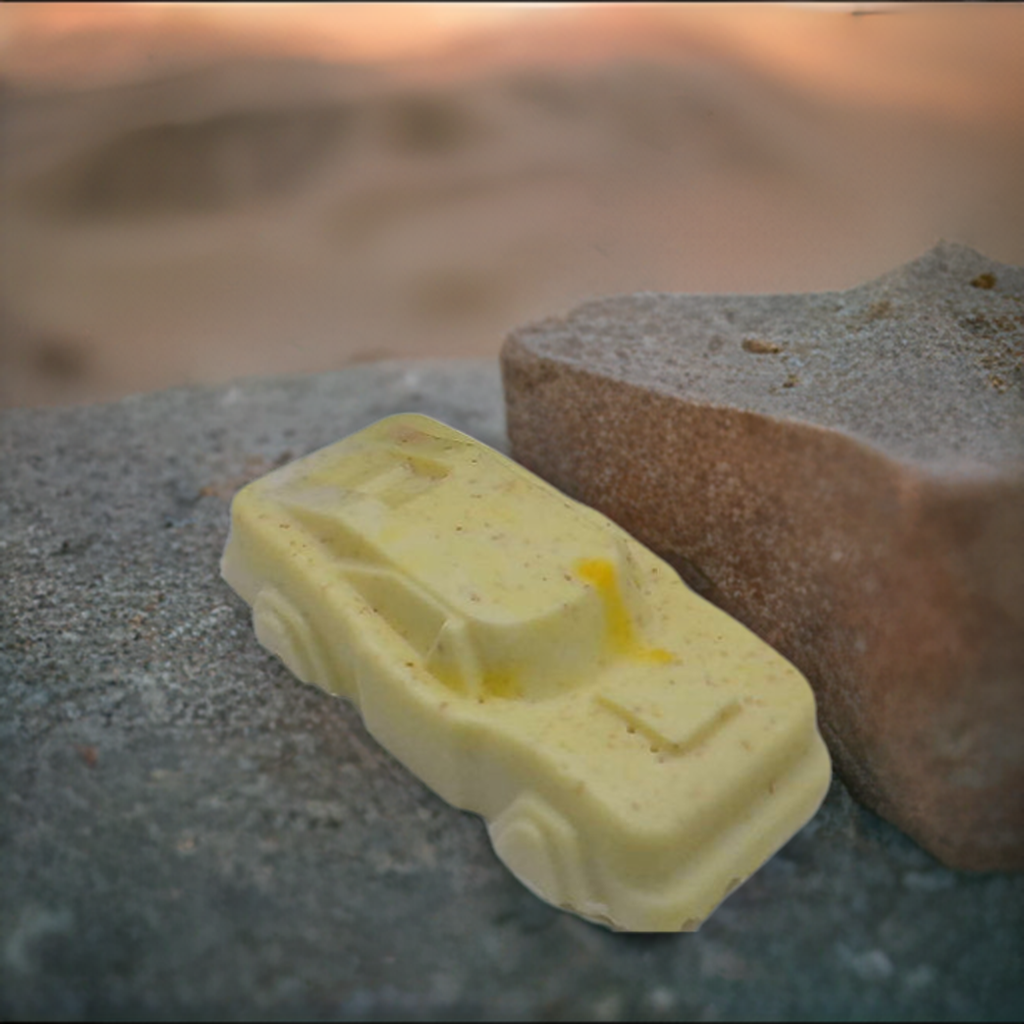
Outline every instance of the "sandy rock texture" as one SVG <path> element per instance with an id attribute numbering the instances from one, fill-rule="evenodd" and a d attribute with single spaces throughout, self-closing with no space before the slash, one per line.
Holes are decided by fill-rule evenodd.
<path id="1" fill-rule="evenodd" d="M 568 493 L 602 510 L 670 561 L 696 589 L 749 626 L 801 668 L 816 688 L 821 723 L 838 769 L 856 796 L 952 867 L 983 870 L 1024 868 L 1024 529 L 1024 269 L 994 263 L 966 247 L 942 243 L 919 259 L 848 292 L 770 296 L 630 295 L 591 303 L 512 333 L 502 353 L 510 441 L 515 457 Z"/>
<path id="2" fill-rule="evenodd" d="M 422 411 L 504 449 L 500 379 L 494 361 L 362 366 L 337 373 L 174 390 L 94 407 L 9 412 L 0 419 L 0 1019 L 610 1020 L 833 1019 L 1020 1020 L 1024 875 L 967 876 L 945 868 L 892 827 L 855 803 L 837 780 L 818 816 L 694 934 L 649 937 L 611 933 L 548 907 L 517 883 L 493 855 L 481 820 L 445 805 L 373 742 L 353 708 L 295 680 L 254 638 L 249 611 L 218 575 L 232 493 L 247 480 L 393 412 Z"/>

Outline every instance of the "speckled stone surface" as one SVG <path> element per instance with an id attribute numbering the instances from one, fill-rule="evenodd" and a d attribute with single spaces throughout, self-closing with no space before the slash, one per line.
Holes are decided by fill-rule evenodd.
<path id="1" fill-rule="evenodd" d="M 819 815 L 694 934 L 649 937 L 614 934 L 546 906 L 519 885 L 494 857 L 481 820 L 446 806 L 374 744 L 351 707 L 297 681 L 255 641 L 247 608 L 218 577 L 231 493 L 247 479 L 396 411 L 422 410 L 503 449 L 501 392 L 496 365 L 453 363 L 364 366 L 338 374 L 246 382 L 218 389 L 183 389 L 90 408 L 8 413 L 0 425 L 0 1019 L 384 1019 L 661 1020 L 791 1019 L 1018 1020 L 1024 1015 L 1022 991 L 1024 876 L 952 872 L 854 801 L 837 781 Z"/>
<path id="2" fill-rule="evenodd" d="M 703 296 L 640 294 L 602 300 L 512 333 L 502 357 L 512 455 L 571 495 L 599 508 L 672 563 L 694 587 L 753 629 L 806 672 L 817 692 L 821 722 L 838 769 L 858 797 L 952 866 L 971 869 L 1024 868 L 1024 348 L 1024 269 L 997 264 L 964 247 L 943 243 L 917 261 L 851 291 L 794 296 Z"/>

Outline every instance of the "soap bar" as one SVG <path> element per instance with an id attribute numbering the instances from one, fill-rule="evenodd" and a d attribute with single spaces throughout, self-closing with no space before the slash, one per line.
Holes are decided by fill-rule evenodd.
<path id="1" fill-rule="evenodd" d="M 671 568 L 604 516 L 570 499 L 501 454 L 428 416 L 404 414 L 385 419 L 250 483 L 235 495 L 222 567 L 223 578 L 252 607 L 256 637 L 300 679 L 355 702 L 371 735 L 446 801 L 484 817 L 496 854 L 529 889 L 548 902 L 617 930 L 692 931 L 814 815 L 828 788 L 832 766 L 817 727 L 814 697 L 805 677 L 759 638 L 688 588 Z"/>

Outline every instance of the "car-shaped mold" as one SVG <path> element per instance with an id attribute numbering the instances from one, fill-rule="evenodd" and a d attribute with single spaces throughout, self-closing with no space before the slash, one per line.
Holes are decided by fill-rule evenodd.
<path id="1" fill-rule="evenodd" d="M 692 931 L 815 813 L 829 785 L 830 760 L 817 728 L 812 690 L 797 670 L 752 633 L 689 589 L 669 566 L 606 518 L 567 497 L 496 451 L 426 416 L 404 414 L 386 419 L 252 482 L 235 495 L 223 577 L 252 606 L 256 636 L 301 679 L 356 702 L 369 733 L 446 801 L 485 817 L 495 852 L 522 882 L 548 902 L 619 930 Z"/>

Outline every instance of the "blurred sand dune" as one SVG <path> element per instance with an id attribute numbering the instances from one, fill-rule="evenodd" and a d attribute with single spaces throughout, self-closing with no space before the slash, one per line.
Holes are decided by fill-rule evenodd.
<path id="1" fill-rule="evenodd" d="M 1019 62 L 1024 10 L 949 12 L 912 11 L 870 19 L 780 8 L 693 15 L 671 8 L 561 11 L 513 20 L 502 14 L 425 52 L 388 54 L 373 62 L 338 62 L 298 33 L 242 40 L 187 13 L 160 46 L 144 28 L 146 64 L 116 21 L 90 26 L 95 49 L 123 56 L 91 74 L 81 38 L 46 65 L 45 33 L 19 28 L 18 61 L 9 62 L 0 97 L 6 143 L 2 156 L 3 256 L 0 279 L 0 404 L 80 402 L 184 382 L 335 367 L 354 360 L 399 356 L 494 355 L 507 331 L 525 319 L 557 313 L 592 295 L 636 290 L 765 291 L 847 287 L 919 254 L 940 237 L 963 241 L 1000 260 L 1024 263 L 1024 62 Z"/>

